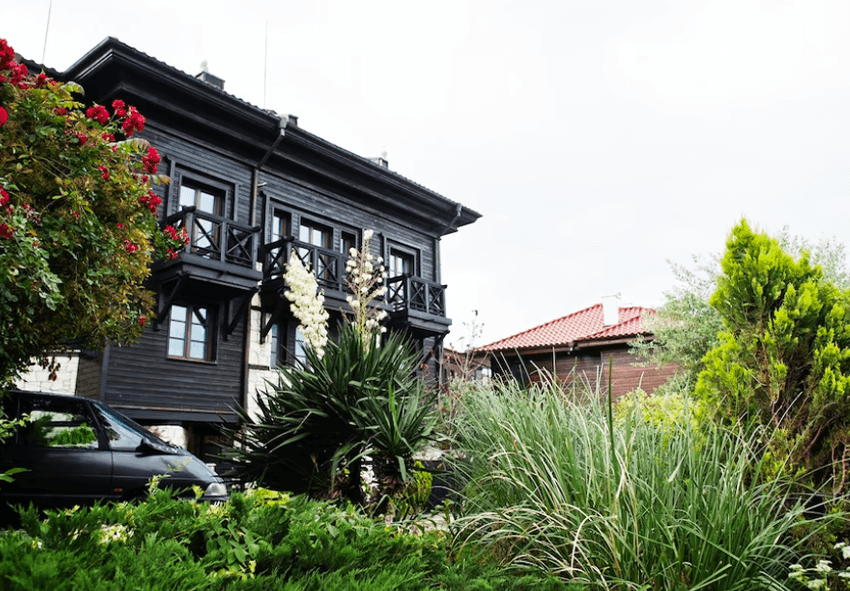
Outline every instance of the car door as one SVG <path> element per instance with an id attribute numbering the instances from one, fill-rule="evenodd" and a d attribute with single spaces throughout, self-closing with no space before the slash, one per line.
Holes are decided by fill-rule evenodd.
<path id="1" fill-rule="evenodd" d="M 159 440 L 140 426 L 120 415 L 104 405 L 96 404 L 94 410 L 103 429 L 107 443 L 112 453 L 113 461 L 113 488 L 124 497 L 138 497 L 146 491 L 151 478 L 161 475 L 168 480 L 162 486 L 173 484 L 178 487 L 177 482 L 181 480 L 179 472 L 183 464 L 190 459 L 176 454 L 168 444 Z"/>
<path id="2" fill-rule="evenodd" d="M 29 420 L 18 430 L 14 442 L 3 449 L 3 464 L 23 468 L 27 471 L 16 474 L 13 481 L 0 489 L 2 496 L 49 505 L 71 505 L 112 496 L 112 457 L 87 400 L 72 396 L 56 396 L 21 393 L 18 402 L 20 416 L 29 416 Z"/>

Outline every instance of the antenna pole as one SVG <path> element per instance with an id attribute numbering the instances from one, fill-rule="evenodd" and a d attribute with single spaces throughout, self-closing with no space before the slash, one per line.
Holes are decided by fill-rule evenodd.
<path id="1" fill-rule="evenodd" d="M 52 12 L 52 0 L 50 0 L 48 9 L 48 13 L 45 33 L 44 40 L 43 52 L 41 62 L 44 66 L 45 60 L 47 43 L 49 28 L 51 12 Z"/>
<path id="2" fill-rule="evenodd" d="M 263 101 L 263 108 L 266 108 L 267 77 L 268 53 L 268 19 L 265 24 L 265 37 L 264 60 L 264 78 Z"/>

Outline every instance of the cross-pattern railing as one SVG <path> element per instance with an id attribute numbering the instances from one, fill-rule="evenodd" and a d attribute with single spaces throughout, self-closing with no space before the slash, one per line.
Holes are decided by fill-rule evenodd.
<path id="1" fill-rule="evenodd" d="M 315 271 L 318 284 L 323 288 L 340 291 L 344 290 L 345 280 L 343 273 L 345 260 L 343 255 L 333 250 L 313 245 L 297 240 L 289 236 L 263 246 L 264 276 L 264 282 L 282 278 L 286 270 L 286 265 L 294 251 L 304 266 Z"/>
<path id="2" fill-rule="evenodd" d="M 187 230 L 190 240 L 183 251 L 212 260 L 244 267 L 254 268 L 260 229 L 258 225 L 253 227 L 226 218 L 198 210 L 194 207 L 183 207 L 180 211 L 168 217 L 166 223 L 175 227 L 179 232 L 183 227 Z"/>
<path id="3" fill-rule="evenodd" d="M 431 315 L 445 317 L 446 313 L 445 306 L 445 285 L 440 285 L 420 278 L 407 275 L 388 278 L 386 301 L 391 304 L 396 311 L 406 309 L 420 311 Z"/>
<path id="4" fill-rule="evenodd" d="M 340 291 L 348 291 L 344 274 L 346 256 L 333 250 L 305 243 L 289 236 L 262 246 L 265 283 L 282 279 L 286 271 L 286 265 L 294 251 L 307 268 L 316 270 L 317 281 L 322 288 Z M 387 279 L 387 292 L 384 300 L 393 307 L 393 311 L 414 310 L 436 316 L 445 317 L 445 285 L 441 285 L 416 277 L 403 275 Z"/>

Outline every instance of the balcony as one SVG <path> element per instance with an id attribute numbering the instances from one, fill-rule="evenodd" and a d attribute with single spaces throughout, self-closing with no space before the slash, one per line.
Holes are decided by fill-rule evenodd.
<path id="1" fill-rule="evenodd" d="M 390 326 L 403 327 L 417 338 L 424 338 L 444 335 L 448 333 L 451 321 L 446 318 L 445 295 L 446 285 L 442 285 L 409 275 L 403 275 L 387 279 L 386 285 L 388 289 L 385 300 L 390 306 Z"/>
<path id="2" fill-rule="evenodd" d="M 317 284 L 325 290 L 326 306 L 336 309 L 346 307 L 345 298 L 348 292 L 345 276 L 345 263 L 348 257 L 333 250 L 309 244 L 289 236 L 265 245 L 261 248 L 263 264 L 263 279 L 262 292 L 266 294 L 269 308 L 278 308 L 271 316 L 273 321 L 281 312 L 281 300 L 275 294 L 286 288 L 284 278 L 287 263 L 294 251 L 306 268 L 316 270 Z M 445 295 L 446 286 L 424 280 L 418 277 L 404 275 L 387 279 L 387 293 L 382 304 L 389 312 L 391 326 L 410 333 L 419 338 L 446 334 L 451 321 L 446 318 Z"/>
<path id="3" fill-rule="evenodd" d="M 277 289 L 283 286 L 286 266 L 294 251 L 305 267 L 311 270 L 315 270 L 317 282 L 323 290 L 343 293 L 346 285 L 344 273 L 346 259 L 344 255 L 333 250 L 309 244 L 289 236 L 263 246 L 263 283 L 264 291 Z"/>
<path id="4" fill-rule="evenodd" d="M 154 268 L 154 278 L 162 284 L 178 277 L 184 282 L 188 280 L 201 295 L 226 299 L 255 290 L 262 275 L 256 269 L 257 255 L 261 226 L 251 226 L 189 207 L 185 207 L 165 219 L 164 223 L 172 226 L 179 231 L 185 227 L 190 237 L 189 243 L 179 251 L 177 259 L 158 264 Z"/>

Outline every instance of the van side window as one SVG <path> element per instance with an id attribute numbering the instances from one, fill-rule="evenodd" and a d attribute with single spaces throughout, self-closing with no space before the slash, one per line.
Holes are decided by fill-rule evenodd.
<path id="1" fill-rule="evenodd" d="M 67 400 L 59 398 L 42 399 L 36 398 L 22 400 L 22 414 L 30 413 L 30 420 L 22 429 L 22 443 L 27 446 L 84 449 L 97 449 L 99 444 L 96 426 L 85 404 L 68 396 Z"/>

